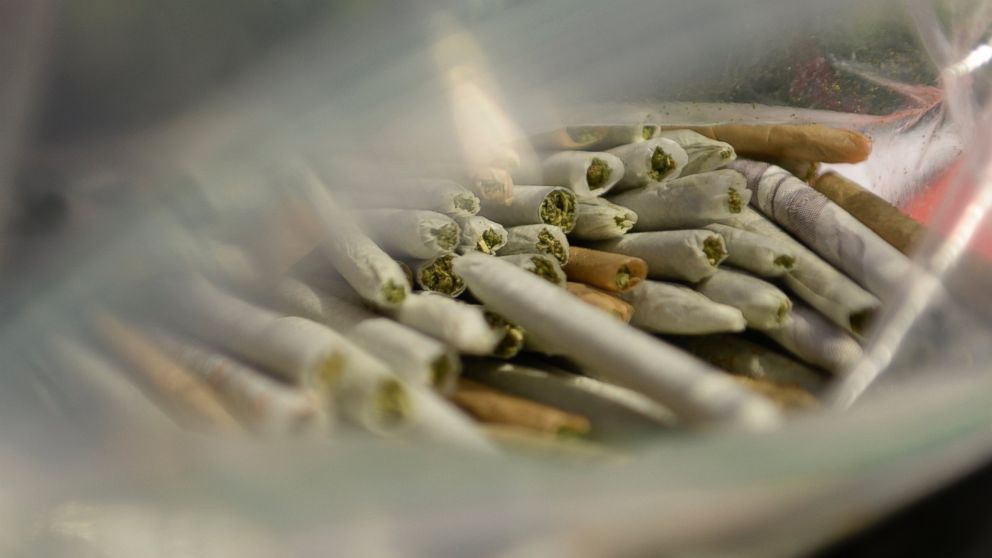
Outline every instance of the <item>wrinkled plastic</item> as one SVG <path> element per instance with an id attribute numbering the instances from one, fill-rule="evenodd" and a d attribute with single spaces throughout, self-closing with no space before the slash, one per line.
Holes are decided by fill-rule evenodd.
<path id="1" fill-rule="evenodd" d="M 471 556 L 790 555 L 827 543 L 958 476 L 992 453 L 989 361 L 992 278 L 968 246 L 988 222 L 992 196 L 992 106 L 988 104 L 991 6 L 984 1 L 829 2 L 700 0 L 695 2 L 609 1 L 321 2 L 178 2 L 153 12 L 151 3 L 108 0 L 89 7 L 38 1 L 17 9 L 18 33 L 0 33 L 4 77 L 0 113 L 18 116 L 0 131 L 0 176 L 6 185 L 3 301 L 6 319 L 0 337 L 3 371 L 0 389 L 0 550 L 8 556 L 280 555 Z M 305 249 L 308 225 L 286 193 L 262 179 L 271 164 L 288 157 L 341 158 L 402 176 L 408 169 L 503 163 L 528 154 L 506 148 L 524 136 L 571 124 L 644 124 L 670 125 L 733 122 L 814 122 L 862 130 L 874 139 L 874 155 L 864 164 L 834 167 L 901 206 L 942 177 L 952 183 L 931 223 L 934 233 L 913 257 L 918 268 L 869 334 L 865 360 L 853 373 L 867 390 L 850 410 L 826 409 L 769 434 L 703 433 L 689 437 L 660 434 L 620 465 L 551 465 L 520 458 L 490 459 L 442 446 L 380 442 L 341 434 L 326 445 L 296 444 L 258 446 L 200 436 L 125 433 L 95 418 L 99 413 L 61 378 L 39 374 L 50 336 L 86 331 L 86 308 L 110 304 L 152 319 L 162 313 L 162 286 L 185 270 L 210 271 L 187 251 L 165 241 L 174 232 L 227 237 L 265 263 L 260 269 L 275 278 Z M 366 186 L 355 171 L 337 176 L 341 188 Z"/>

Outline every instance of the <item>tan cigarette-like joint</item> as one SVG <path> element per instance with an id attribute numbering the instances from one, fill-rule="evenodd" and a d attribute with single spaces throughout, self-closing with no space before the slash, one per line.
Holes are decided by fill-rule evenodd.
<path id="1" fill-rule="evenodd" d="M 630 268 L 626 265 L 621 266 L 616 275 L 615 282 L 619 290 L 622 291 L 626 290 L 630 284 L 631 275 L 632 275 Z"/>

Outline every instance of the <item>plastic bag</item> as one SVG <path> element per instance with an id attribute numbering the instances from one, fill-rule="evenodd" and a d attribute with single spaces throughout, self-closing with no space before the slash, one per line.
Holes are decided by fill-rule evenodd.
<path id="1" fill-rule="evenodd" d="M 46 33 L 9 35 L 29 53 L 10 74 L 15 110 L 26 112 L 32 87 L 53 89 L 18 135 L 10 131 L 0 149 L 1 172 L 19 177 L 8 198 L 35 200 L 30 214 L 8 218 L 16 235 L 7 252 L 6 324 L 0 336 L 2 367 L 0 545 L 7 555 L 228 555 L 232 546 L 250 555 L 515 556 L 718 555 L 784 556 L 814 548 L 940 485 L 992 453 L 988 343 L 992 310 L 983 299 L 992 280 L 975 271 L 968 243 L 986 224 L 992 197 L 992 110 L 988 105 L 991 8 L 981 1 L 882 3 L 706 0 L 689 3 L 484 0 L 462 5 L 433 2 L 344 3 L 332 8 L 311 3 L 239 3 L 221 11 L 179 2 L 160 19 L 147 8 L 109 0 L 90 10 L 78 6 L 56 15 L 45 1 L 23 21 Z M 930 224 L 937 233 L 917 251 L 916 262 L 940 281 L 907 277 L 902 304 L 891 307 L 870 336 L 863 377 L 881 376 L 874 389 L 851 412 L 822 412 L 764 436 L 722 433 L 658 438 L 623 465 L 562 467 L 521 459 L 489 460 L 445 448 L 386 444 L 340 435 L 328 448 L 292 445 L 260 448 L 180 436 L 119 437 L 60 379 L 37 374 L 48 336 L 86 331 L 80 311 L 92 303 L 122 305 L 145 317 L 164 312 L 153 295 L 159 282 L 198 264 L 162 240 L 175 230 L 220 232 L 268 262 L 264 269 L 276 275 L 307 232 L 292 205 L 257 178 L 268 162 L 289 154 L 375 165 L 385 173 L 514 159 L 507 142 L 566 124 L 633 124 L 647 121 L 674 124 L 729 122 L 816 122 L 865 130 L 876 146 L 868 164 L 837 168 L 896 203 L 907 205 L 951 167 L 956 171 Z M 144 37 L 159 37 L 158 46 L 129 50 Z M 363 186 L 359 171 L 343 175 L 341 181 Z M 43 55 L 45 49 L 76 54 L 71 60 Z M 183 60 L 213 61 L 184 70 Z M 106 29 L 97 43 L 94 20 Z"/>

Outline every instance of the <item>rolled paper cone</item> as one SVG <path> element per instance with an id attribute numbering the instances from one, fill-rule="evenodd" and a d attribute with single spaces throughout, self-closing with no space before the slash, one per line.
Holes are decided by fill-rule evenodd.
<path id="1" fill-rule="evenodd" d="M 781 384 L 758 378 L 753 378 L 741 376 L 732 377 L 742 385 L 764 396 L 777 404 L 785 411 L 794 411 L 811 410 L 820 407 L 820 402 L 811 394 L 798 386 Z"/>
<path id="2" fill-rule="evenodd" d="M 404 210 L 378 209 L 364 211 L 360 213 L 364 229 L 377 244 L 389 254 L 399 258 L 428 259 L 453 253 L 460 240 L 461 232 L 459 226 L 452 218 L 437 212 L 422 210 Z"/>
<path id="3" fill-rule="evenodd" d="M 281 170 L 280 179 L 289 185 L 291 191 L 299 193 L 320 220 L 323 232 L 321 250 L 337 270 L 363 298 L 380 307 L 394 307 L 402 302 L 409 293 L 404 273 L 398 264 L 353 223 L 347 213 L 339 206 L 329 191 L 308 166 L 294 165 Z"/>
<path id="4" fill-rule="evenodd" d="M 430 390 L 420 386 L 408 386 L 406 391 L 416 412 L 411 418 L 408 433 L 411 435 L 485 454 L 499 454 L 498 449 L 472 419 L 449 402 Z"/>
<path id="5" fill-rule="evenodd" d="M 175 416 L 189 424 L 223 432 L 241 431 L 240 425 L 206 384 L 167 356 L 135 329 L 123 323 L 106 312 L 100 311 L 91 315 L 92 322 L 101 339 L 121 361 L 138 374 L 164 404 L 175 410 Z"/>
<path id="6" fill-rule="evenodd" d="M 516 254 L 518 255 L 500 256 L 499 259 L 510 263 L 538 276 L 554 285 L 564 287 L 567 279 L 565 273 L 554 258 L 549 257 L 537 254 Z"/>
<path id="7" fill-rule="evenodd" d="M 576 216 L 576 197 L 573 192 L 565 188 L 549 186 L 518 186 L 514 190 L 514 196 L 509 205 L 487 201 L 482 204 L 480 214 L 507 227 L 531 224 L 544 224 L 557 226 L 567 233 L 574 229 Z"/>
<path id="8" fill-rule="evenodd" d="M 212 389 L 237 416 L 240 420 L 256 431 L 263 434 L 325 434 L 329 432 L 331 424 L 319 401 L 310 394 L 286 386 L 228 356 L 195 343 L 158 330 L 150 336 L 168 354 Z"/>
<path id="9" fill-rule="evenodd" d="M 514 183 L 510 172 L 503 168 L 491 167 L 485 167 L 470 171 L 467 181 L 468 188 L 481 199 L 497 203 L 509 203 L 514 194 Z"/>
<path id="10" fill-rule="evenodd" d="M 880 237 L 904 254 L 910 255 L 913 248 L 918 245 L 926 233 L 925 227 L 885 200 L 854 182 L 834 172 L 826 172 L 811 183 L 811 186 L 874 232 Z"/>
<path id="11" fill-rule="evenodd" d="M 416 385 L 431 385 L 443 392 L 449 392 L 454 389 L 455 382 L 461 370 L 461 363 L 456 353 L 435 339 L 392 320 L 372 313 L 362 307 L 357 297 L 335 296 L 293 278 L 285 278 L 274 290 L 275 305 L 285 312 L 307 318 L 323 324 L 340 333 L 366 352 L 375 355 L 402 379 Z"/>
<path id="12" fill-rule="evenodd" d="M 600 196 L 609 192 L 624 175 L 624 169 L 622 161 L 614 155 L 605 152 L 561 151 L 546 157 L 541 164 L 543 183 L 568 188 L 578 195 L 591 196 Z"/>
<path id="13" fill-rule="evenodd" d="M 678 144 L 687 153 L 688 161 L 683 167 L 680 174 L 681 177 L 707 172 L 718 168 L 731 162 L 736 158 L 736 154 L 732 146 L 726 143 L 706 137 L 691 130 L 685 129 L 665 130 L 663 129 L 656 134 L 655 138 L 663 138 L 671 140 Z"/>
<path id="14" fill-rule="evenodd" d="M 522 254 L 541 254 L 555 258 L 560 265 L 566 264 L 569 260 L 569 244 L 564 232 L 560 228 L 549 225 L 521 225 L 508 228 L 507 242 L 498 252 L 499 256 Z"/>
<path id="15" fill-rule="evenodd" d="M 354 341 L 315 321 L 294 316 L 285 317 L 241 302 L 236 306 L 228 300 L 222 305 L 205 305 L 207 314 L 197 316 L 205 327 L 193 328 L 195 332 L 219 345 L 234 355 L 258 364 L 296 384 L 312 389 L 322 400 L 333 404 L 340 415 L 351 423 L 373 434 L 386 436 L 404 433 L 417 418 L 418 409 L 408 386 L 383 362 L 361 348 Z M 210 321 L 213 314 L 225 315 L 227 320 Z M 225 296 L 217 291 L 214 300 Z"/>
<path id="16" fill-rule="evenodd" d="M 261 367 L 292 384 L 313 390 L 322 395 L 330 394 L 340 377 L 346 371 L 361 366 L 361 359 L 355 362 L 349 360 L 358 349 L 337 333 L 311 320 L 292 316 L 288 317 L 248 303 L 217 288 L 202 278 L 191 277 L 188 281 L 178 282 L 172 287 L 172 310 L 179 323 L 198 337 L 218 346 L 234 356 Z"/>
<path id="17" fill-rule="evenodd" d="M 461 379 L 452 399 L 457 405 L 481 422 L 510 425 L 553 434 L 573 434 L 584 435 L 590 431 L 590 422 L 584 417 L 556 409 L 552 407 L 503 393 L 473 381 Z"/>
<path id="18" fill-rule="evenodd" d="M 626 439 L 656 435 L 660 429 L 675 427 L 676 420 L 670 411 L 638 392 L 589 377 L 566 372 L 541 362 L 512 363 L 492 360 L 474 360 L 467 364 L 466 372 L 472 379 L 507 393 L 528 399 L 586 417 L 591 423 L 591 436 L 598 438 Z"/>
<path id="19" fill-rule="evenodd" d="M 619 239 L 591 243 L 590 247 L 598 250 L 617 253 L 639 258 L 648 263 L 648 277 L 663 279 L 677 279 L 694 283 L 714 274 L 717 267 L 727 256 L 726 246 L 721 235 L 705 230 L 682 230 L 636 233 L 629 234 Z"/>
<path id="20" fill-rule="evenodd" d="M 632 125 L 579 125 L 566 127 L 533 136 L 529 140 L 532 147 L 537 150 L 603 150 L 612 148 L 622 145 L 652 139 L 658 131 L 657 125 L 651 124 L 636 124 Z"/>
<path id="21" fill-rule="evenodd" d="M 817 124 L 784 124 L 762 125 L 724 124 L 713 126 L 692 126 L 688 128 L 707 137 L 728 143 L 732 146 L 738 154 L 746 157 L 783 158 L 830 163 L 857 163 L 865 160 L 869 156 L 872 146 L 870 138 L 855 131 L 833 128 Z"/>
<path id="22" fill-rule="evenodd" d="M 365 374 L 344 373 L 339 380 L 335 392 L 335 404 L 342 416 L 355 425 L 373 434 L 384 436 L 398 435 L 409 431 L 417 421 L 420 410 L 417 406 L 416 397 L 410 391 L 415 388 L 404 383 L 378 361 L 368 356 L 376 365 L 365 366 Z"/>
<path id="23" fill-rule="evenodd" d="M 465 285 L 459 276 L 453 271 L 452 263 L 456 256 L 444 255 L 432 259 L 416 262 L 412 266 L 417 284 L 421 289 L 451 297 L 457 297 L 465 291 Z"/>
<path id="24" fill-rule="evenodd" d="M 563 268 L 568 280 L 583 283 L 612 292 L 624 292 L 634 288 L 647 277 L 648 265 L 643 259 L 626 255 L 578 247 L 571 247 L 569 261 Z"/>
<path id="25" fill-rule="evenodd" d="M 718 303 L 687 287 L 675 284 L 652 281 L 647 281 L 631 291 L 620 295 L 634 308 L 631 325 L 647 331 L 666 334 L 696 335 L 723 332 L 732 332 L 743 331 L 747 324 L 740 310 L 734 307 Z"/>
<path id="26" fill-rule="evenodd" d="M 725 262 L 736 267 L 763 277 L 778 277 L 796 268 L 796 257 L 793 250 L 786 244 L 770 237 L 729 226 L 720 224 L 709 224 L 705 228 L 721 235 L 726 245 L 728 254 Z"/>
<path id="27" fill-rule="evenodd" d="M 750 428 L 767 428 L 778 424 L 781 416 L 771 403 L 740 388 L 721 372 L 700 361 L 585 304 L 566 292 L 498 258 L 469 254 L 459 259 L 455 265 L 475 296 L 490 308 L 525 328 L 533 336 L 552 349 L 565 352 L 588 372 L 640 392 L 664 405 L 688 422 L 723 422 Z"/>
<path id="28" fill-rule="evenodd" d="M 500 342 L 501 337 L 489 324 L 482 309 L 441 295 L 429 294 L 415 294 L 397 310 L 391 313 L 392 317 L 404 325 L 429 335 L 463 353 L 485 356 L 491 354 Z"/>
<path id="29" fill-rule="evenodd" d="M 487 321 L 490 325 L 500 336 L 500 340 L 493 352 L 493 356 L 500 358 L 507 359 L 512 358 L 518 354 L 525 346 L 526 333 L 522 328 L 510 322 L 500 315 L 496 313 L 484 309 L 484 314 Z"/>
<path id="30" fill-rule="evenodd" d="M 614 193 L 625 190 L 641 187 L 653 182 L 661 182 L 678 177 L 682 169 L 688 162 L 688 155 L 679 145 L 670 139 L 662 138 L 647 140 L 624 145 L 606 151 L 620 158 L 624 166 L 624 175 L 613 188 Z"/>
<path id="31" fill-rule="evenodd" d="M 665 183 L 657 183 L 609 197 L 609 201 L 633 210 L 639 218 L 632 229 L 639 231 L 670 230 L 702 227 L 711 223 L 730 221 L 746 207 L 751 197 L 744 178 L 740 173 L 730 170 L 719 170 L 679 178 Z"/>
<path id="32" fill-rule="evenodd" d="M 68 337 L 56 334 L 50 337 L 47 344 L 47 354 L 54 360 L 55 364 L 69 379 L 67 383 L 75 395 L 86 397 L 98 406 L 98 413 L 110 415 L 111 426 L 116 429 L 158 432 L 175 432 L 178 424 L 167 413 L 171 406 L 161 406 L 135 385 L 133 376 L 90 347 Z M 180 423 L 189 418 L 180 416 Z"/>
<path id="33" fill-rule="evenodd" d="M 792 306 L 789 297 L 773 285 L 746 273 L 720 268 L 716 273 L 700 282 L 695 287 L 698 292 L 716 302 L 737 308 L 741 311 L 750 328 L 762 330 L 780 327 L 785 320 Z"/>
<path id="34" fill-rule="evenodd" d="M 357 188 L 347 188 L 340 191 L 343 198 L 350 206 L 362 208 L 384 208 L 429 210 L 455 217 L 462 217 L 478 214 L 480 207 L 480 199 L 473 193 L 452 180 L 442 179 L 415 179 L 393 182 L 388 182 Z"/>
<path id="35" fill-rule="evenodd" d="M 782 169 L 765 163 L 742 160 L 734 163 L 732 167 L 744 174 L 753 193 L 751 204 L 821 256 L 881 299 L 896 297 L 903 291 L 898 287 L 909 277 L 927 272 L 913 267 L 909 259 L 848 213 L 811 187 Z"/>
<path id="36" fill-rule="evenodd" d="M 507 231 L 501 224 L 481 216 L 475 215 L 471 216 L 456 218 L 461 230 L 461 235 L 457 249 L 457 253 L 464 254 L 474 251 L 478 251 L 488 255 L 493 255 L 507 243 Z"/>
<path id="37" fill-rule="evenodd" d="M 803 361 L 831 372 L 840 373 L 847 371 L 862 358 L 862 348 L 854 338 L 822 317 L 819 313 L 803 305 L 794 304 L 791 312 L 780 328 L 764 330 L 763 333 Z"/>
<path id="38" fill-rule="evenodd" d="M 744 209 L 732 226 L 760 234 L 788 247 L 796 257 L 795 267 L 782 276 L 783 283 L 795 294 L 839 326 L 850 332 L 861 333 L 880 304 L 879 300 L 803 245 L 780 229 L 766 218 L 751 208 Z"/>
<path id="39" fill-rule="evenodd" d="M 633 313 L 633 309 L 630 304 L 616 297 L 582 283 L 568 282 L 566 285 L 566 290 L 584 302 L 591 305 L 599 308 L 625 322 L 630 322 Z"/>
<path id="40" fill-rule="evenodd" d="M 636 213 L 628 208 L 612 203 L 602 198 L 596 197 L 578 197 L 576 204 L 576 212 L 575 225 L 570 234 L 576 239 L 590 241 L 618 238 L 630 231 L 636 223 L 638 218 Z"/>
<path id="41" fill-rule="evenodd" d="M 700 358 L 733 374 L 789 385 L 796 385 L 811 393 L 820 393 L 826 384 L 826 377 L 816 370 L 774 350 L 736 335 L 720 334 L 722 335 L 690 336 L 682 337 L 673 340 L 677 345 Z"/>

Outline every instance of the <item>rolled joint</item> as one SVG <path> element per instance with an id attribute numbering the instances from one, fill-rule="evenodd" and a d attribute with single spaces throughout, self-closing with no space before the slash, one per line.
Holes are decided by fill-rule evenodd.
<path id="1" fill-rule="evenodd" d="M 474 195 L 461 193 L 463 194 L 456 194 L 453 199 L 453 204 L 455 209 L 466 212 L 473 215 L 477 213 L 480 209 L 478 200 Z"/>
<path id="2" fill-rule="evenodd" d="M 587 184 L 590 189 L 597 189 L 603 187 L 609 180 L 612 173 L 612 170 L 606 162 L 599 158 L 593 158 L 586 172 L 586 176 Z"/>
<path id="3" fill-rule="evenodd" d="M 452 362 L 446 354 L 441 354 L 430 363 L 430 382 L 435 388 L 443 390 L 451 383 L 451 378 L 453 370 Z"/>
<path id="4" fill-rule="evenodd" d="M 444 250 L 450 250 L 457 246 L 459 239 L 460 232 L 458 226 L 452 223 L 448 223 L 430 231 L 433 236 L 434 236 L 439 247 Z"/>
<path id="5" fill-rule="evenodd" d="M 329 397 L 333 393 L 336 384 L 341 375 L 346 363 L 346 358 L 342 353 L 335 351 L 335 352 L 321 359 L 316 368 L 315 375 L 315 380 L 318 385 L 317 392 Z"/>
<path id="6" fill-rule="evenodd" d="M 634 223 L 629 214 L 625 214 L 618 216 L 614 217 L 614 221 L 618 228 L 626 230 L 632 228 Z"/>
<path id="7" fill-rule="evenodd" d="M 728 200 L 728 206 L 730 213 L 741 213 L 744 206 L 744 201 L 742 197 L 735 188 L 728 188 L 727 196 Z"/>
<path id="8" fill-rule="evenodd" d="M 509 322 L 500 315 L 487 310 L 484 314 L 487 321 L 492 328 L 501 334 L 500 340 L 496 347 L 493 351 L 493 355 L 502 358 L 511 358 L 517 355 L 523 349 L 525 338 L 524 330 L 518 326 Z"/>
<path id="9" fill-rule="evenodd" d="M 659 180 L 672 170 L 676 165 L 672 156 L 659 147 L 656 147 L 651 157 L 651 170 L 648 174 L 652 180 Z"/>
<path id="10" fill-rule="evenodd" d="M 851 313 L 849 317 L 849 321 L 853 332 L 860 335 L 864 333 L 867 329 L 874 317 L 875 313 L 871 308 L 857 312 Z"/>
<path id="11" fill-rule="evenodd" d="M 561 280 L 552 262 L 540 256 L 534 256 L 530 260 L 534 268 L 531 272 L 556 285 L 561 284 Z"/>
<path id="12" fill-rule="evenodd" d="M 706 256 L 708 261 L 711 265 L 715 266 L 726 257 L 727 253 L 721 238 L 718 234 L 707 238 L 703 242 L 703 251 Z"/>
<path id="13" fill-rule="evenodd" d="M 503 237 L 496 229 L 488 229 L 483 232 L 477 244 L 477 247 L 480 252 L 490 255 L 494 253 L 496 247 L 500 245 L 505 241 Z"/>
<path id="14" fill-rule="evenodd" d="M 792 270 L 795 266 L 795 257 L 788 255 L 781 255 L 776 257 L 773 261 L 774 265 L 781 267 L 786 270 Z"/>
<path id="15" fill-rule="evenodd" d="M 581 145 L 587 145 L 593 143 L 602 139 L 606 136 L 607 130 L 601 127 L 590 127 L 580 126 L 578 127 L 567 127 L 565 131 L 569 138 L 575 143 Z"/>
<path id="16" fill-rule="evenodd" d="M 462 291 L 464 287 L 463 279 L 453 272 L 453 258 L 450 256 L 442 256 L 434 260 L 431 264 L 424 267 L 420 273 L 420 281 L 424 288 L 428 290 L 452 296 Z"/>
<path id="17" fill-rule="evenodd" d="M 784 300 L 779 306 L 776 311 L 776 320 L 779 325 L 784 322 L 792 306 L 791 302 L 788 300 Z"/>
<path id="18" fill-rule="evenodd" d="M 376 427 L 391 430 L 398 428 L 412 415 L 413 409 L 412 403 L 406 390 L 400 382 L 394 379 L 388 379 L 379 383 L 376 390 L 374 411 Z"/>
<path id="19" fill-rule="evenodd" d="M 542 229 L 537 236 L 537 242 L 536 246 L 539 251 L 550 254 L 555 257 L 560 264 L 564 265 L 567 260 L 567 254 L 561 242 L 547 229 Z"/>
<path id="20" fill-rule="evenodd" d="M 544 223 L 551 225 L 558 226 L 567 232 L 574 228 L 576 217 L 576 200 L 574 194 L 566 190 L 554 190 L 544 198 L 539 209 L 539 216 Z"/>
<path id="21" fill-rule="evenodd" d="M 400 304 L 405 300 L 406 294 L 406 289 L 401 285 L 396 284 L 393 280 L 388 280 L 383 286 L 381 290 L 384 299 L 391 304 Z"/>
<path id="22" fill-rule="evenodd" d="M 627 289 L 630 283 L 631 275 L 630 269 L 627 265 L 623 265 L 617 272 L 615 278 L 615 283 L 617 287 L 620 291 Z"/>

